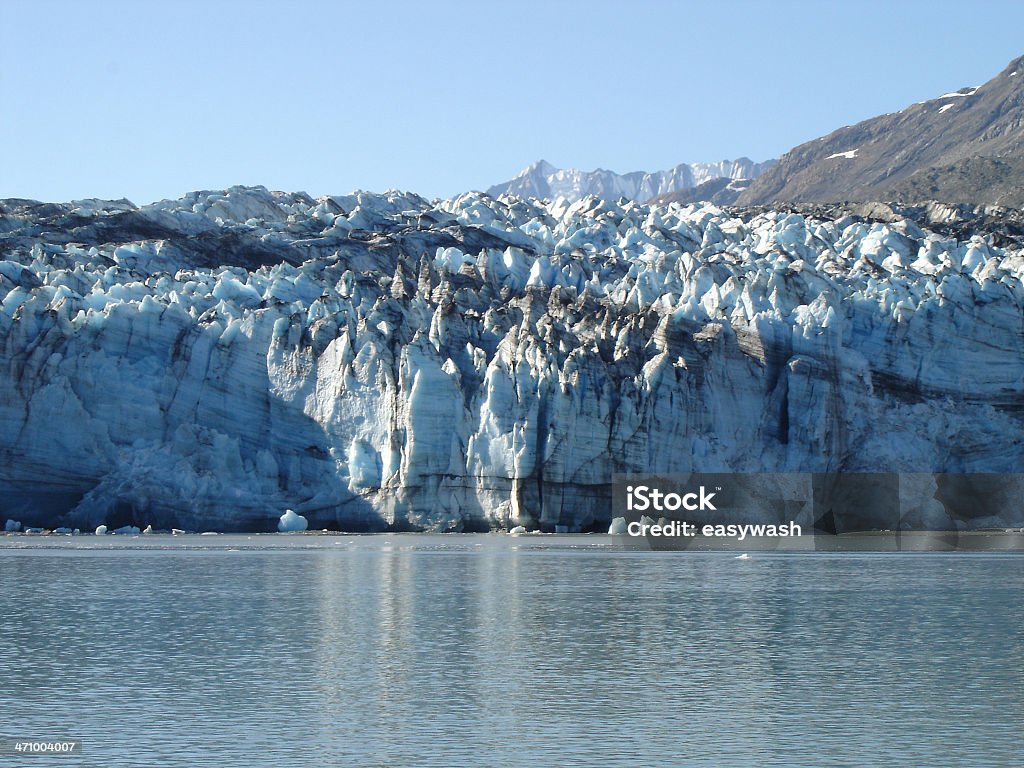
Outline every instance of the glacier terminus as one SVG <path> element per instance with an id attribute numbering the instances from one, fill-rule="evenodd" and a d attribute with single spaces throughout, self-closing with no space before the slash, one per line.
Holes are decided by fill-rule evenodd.
<path id="1" fill-rule="evenodd" d="M 272 531 L 286 509 L 313 529 L 466 531 L 494 529 L 607 530 L 612 475 L 633 472 L 1016 472 L 1024 463 L 1024 250 L 1019 239 L 987 223 L 998 213 L 887 206 L 723 209 L 709 204 L 650 205 L 596 198 L 541 200 L 473 193 L 435 201 L 397 192 L 322 197 L 237 186 L 138 207 L 126 201 L 0 201 L 0 516 L 36 526 Z M 977 518 L 975 526 L 1022 524 L 1016 519 Z M 938 525 L 927 510 L 921 510 L 920 525 Z M 956 228 L 972 214 L 980 224 Z"/>

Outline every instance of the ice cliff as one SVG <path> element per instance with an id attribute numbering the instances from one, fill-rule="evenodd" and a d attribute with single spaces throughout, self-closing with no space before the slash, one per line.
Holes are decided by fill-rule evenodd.
<path id="1" fill-rule="evenodd" d="M 6 199 L 0 209 L 0 516 L 39 525 L 275 530 L 283 509 L 295 509 L 313 528 L 470 530 L 521 525 L 607 529 L 609 486 L 613 472 L 726 471 L 1015 471 L 1024 465 L 1021 395 L 1024 390 L 1024 251 L 1016 241 L 982 231 L 938 234 L 899 214 L 883 222 L 867 216 L 721 210 L 712 206 L 614 204 L 593 199 L 549 204 L 475 194 L 436 202 L 398 193 L 312 198 L 254 188 L 231 188 L 137 208 L 126 201 L 82 201 L 60 205 Z"/>

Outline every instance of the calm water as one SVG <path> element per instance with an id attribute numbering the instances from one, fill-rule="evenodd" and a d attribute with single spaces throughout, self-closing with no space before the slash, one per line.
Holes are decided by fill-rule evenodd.
<path id="1" fill-rule="evenodd" d="M 602 536 L 516 538 L 483 536 L 259 537 L 145 537 L 134 539 L 0 537 L 0 735 L 19 738 L 74 737 L 84 741 L 82 757 L 0 757 L 0 765 L 191 766 L 802 766 L 1011 766 L 1024 759 L 1024 556 L 1009 554 L 759 554 L 744 562 L 724 553 L 624 552 Z"/>

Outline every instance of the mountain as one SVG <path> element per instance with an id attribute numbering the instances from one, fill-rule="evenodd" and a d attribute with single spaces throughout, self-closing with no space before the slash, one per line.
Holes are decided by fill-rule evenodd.
<path id="1" fill-rule="evenodd" d="M 596 200 L 543 202 L 469 194 L 441 202 L 397 193 L 319 198 L 240 187 L 137 207 L 124 200 L 46 204 L 22 199 L 0 202 L 0 515 L 29 525 L 274 531 L 285 508 L 306 516 L 312 529 L 477 530 L 518 526 L 580 530 L 607 529 L 614 473 L 719 472 L 1018 472 L 1024 464 L 1024 333 L 1024 233 L 1020 220 L 941 206 L 903 210 L 889 206 L 724 211 L 714 206 L 653 206 Z M 1022 525 L 1020 481 L 1006 474 L 996 508 L 974 499 L 965 518 L 951 518 L 934 492 L 905 492 L 912 509 L 896 523 L 869 504 L 835 512 L 836 530 L 902 526 L 944 528 Z"/>
<path id="2" fill-rule="evenodd" d="M 744 157 L 734 161 L 725 160 L 715 163 L 681 164 L 669 170 L 650 173 L 640 171 L 624 174 L 601 169 L 589 172 L 572 169 L 558 169 L 542 159 L 528 167 L 510 181 L 490 187 L 487 191 L 491 196 L 510 194 L 525 198 L 548 199 L 563 197 L 573 203 L 590 194 L 604 200 L 613 201 L 622 197 L 640 202 L 659 196 L 693 188 L 714 179 L 723 178 L 730 180 L 755 178 L 774 162 L 756 163 Z"/>
<path id="3" fill-rule="evenodd" d="M 1024 208 L 1024 56 L 1011 62 L 1003 72 L 980 87 L 962 88 L 902 110 L 838 129 L 828 135 L 796 147 L 781 158 L 779 163 L 755 180 L 737 201 L 743 205 L 770 204 L 788 201 L 892 200 L 907 203 L 931 199 L 949 203 L 990 204 Z"/>
<path id="4" fill-rule="evenodd" d="M 751 184 L 752 179 L 747 178 L 735 179 L 720 177 L 711 179 L 695 186 L 681 189 L 654 197 L 649 201 L 655 204 L 664 204 L 675 202 L 685 205 L 700 202 L 708 202 L 718 205 L 726 206 L 735 204 L 740 196 Z"/>

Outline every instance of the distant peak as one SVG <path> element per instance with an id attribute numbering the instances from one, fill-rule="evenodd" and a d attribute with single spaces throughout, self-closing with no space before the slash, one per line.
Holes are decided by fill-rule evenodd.
<path id="1" fill-rule="evenodd" d="M 725 160 L 713 163 L 681 164 L 668 170 L 650 172 L 640 171 L 621 173 L 599 167 L 592 171 L 583 171 L 577 168 L 559 168 L 542 159 L 533 163 L 510 180 L 490 187 L 487 193 L 494 197 L 504 194 L 514 194 L 524 198 L 553 199 L 560 197 L 574 203 L 590 195 L 602 200 L 614 201 L 624 197 L 631 200 L 644 201 L 680 190 L 696 188 L 708 181 L 719 178 L 754 178 L 774 162 L 755 163 L 744 157 L 736 161 Z"/>
<path id="2" fill-rule="evenodd" d="M 1002 77 L 1013 77 L 1018 79 L 1016 85 L 1018 88 L 1022 86 L 1021 78 L 1024 78 L 1024 55 L 1011 61 L 1003 71 L 1001 74 Z"/>
<path id="3" fill-rule="evenodd" d="M 527 167 L 520 175 L 524 175 L 534 173 L 539 173 L 543 175 L 548 175 L 553 173 L 560 169 L 543 159 L 539 159 Z"/>

